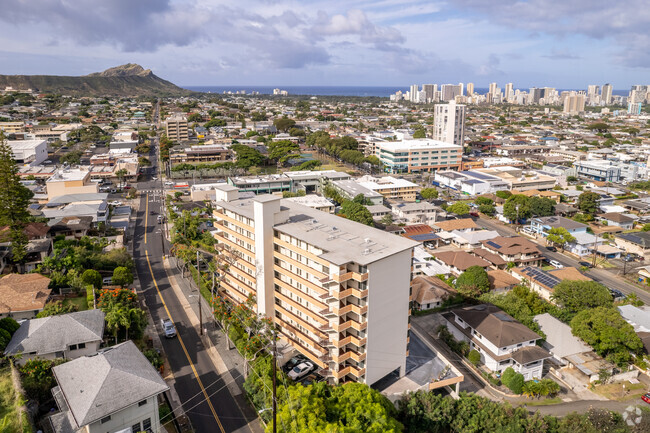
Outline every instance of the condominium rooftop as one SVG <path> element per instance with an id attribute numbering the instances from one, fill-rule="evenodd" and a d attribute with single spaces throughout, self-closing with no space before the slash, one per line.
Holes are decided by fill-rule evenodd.
<path id="1" fill-rule="evenodd" d="M 429 139 L 410 139 L 412 140 L 407 140 L 392 142 L 383 142 L 377 143 L 377 146 L 387 151 L 394 152 L 405 150 L 434 149 L 438 148 L 443 149 L 447 149 L 451 148 L 456 149 L 462 149 L 461 146 L 448 143 L 437 140 Z"/>
<path id="2" fill-rule="evenodd" d="M 405 179 L 401 179 L 388 176 L 378 178 L 374 178 L 369 176 L 366 176 L 359 179 L 358 184 L 362 186 L 371 190 L 381 190 L 391 188 L 391 189 L 400 188 L 410 188 L 417 187 L 417 184 L 411 182 Z"/>
<path id="3" fill-rule="evenodd" d="M 88 176 L 90 170 L 76 168 L 74 169 L 68 168 L 64 168 L 56 171 L 47 181 L 48 182 L 78 181 L 83 180 Z"/>

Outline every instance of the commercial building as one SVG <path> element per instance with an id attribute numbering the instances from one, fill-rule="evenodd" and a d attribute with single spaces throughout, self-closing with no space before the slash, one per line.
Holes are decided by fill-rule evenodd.
<path id="1" fill-rule="evenodd" d="M 82 169 L 60 168 L 45 182 L 49 201 L 56 197 L 72 194 L 77 194 L 98 193 L 98 183 L 90 181 L 91 171 Z"/>
<path id="2" fill-rule="evenodd" d="M 496 167 L 471 170 L 474 172 L 499 178 L 508 185 L 509 190 L 527 191 L 528 190 L 538 190 L 540 191 L 553 189 L 557 182 L 556 178 L 551 176 L 542 174 L 536 171 L 526 171 L 520 168 L 508 166 Z"/>
<path id="3" fill-rule="evenodd" d="M 460 169 L 462 154 L 462 146 L 442 142 L 437 140 L 427 139 L 415 139 L 396 142 L 387 142 L 377 143 L 376 147 L 377 155 L 385 166 L 387 172 L 392 173 L 432 172 L 451 169 L 456 170 Z"/>
<path id="4" fill-rule="evenodd" d="M 289 191 L 294 192 L 303 191 L 310 193 L 318 191 L 325 182 L 330 181 L 346 180 L 351 178 L 349 174 L 332 170 L 323 170 L 321 171 L 303 171 L 287 172 L 279 174 L 256 176 L 228 177 L 228 184 L 236 187 L 243 191 L 251 191 L 257 194 L 263 194 Z"/>
<path id="5" fill-rule="evenodd" d="M 320 373 L 333 383 L 356 381 L 372 384 L 394 371 L 404 375 L 408 341 L 411 265 L 413 249 L 419 243 L 342 218 L 269 195 L 258 196 L 251 199 L 240 199 L 236 190 L 216 188 L 217 200 L 214 213 L 217 240 L 236 253 L 236 262 L 229 267 L 219 289 L 221 295 L 235 302 L 243 302 L 251 295 L 255 295 L 257 313 L 275 320 L 283 338 L 320 368 Z"/>
<path id="6" fill-rule="evenodd" d="M 339 180 L 330 182 L 330 185 L 340 194 L 345 198 L 351 200 L 360 195 L 364 197 L 366 201 L 370 202 L 370 205 L 382 205 L 384 201 L 384 197 L 380 193 L 366 187 L 351 179 Z"/>
<path id="7" fill-rule="evenodd" d="M 188 123 L 186 117 L 172 117 L 166 120 L 166 133 L 168 138 L 173 141 L 180 142 L 189 139 L 188 130 Z"/>
<path id="8" fill-rule="evenodd" d="M 436 104 L 433 129 L 433 136 L 434 140 L 438 140 L 443 142 L 462 146 L 464 142 L 465 116 L 465 105 L 459 105 L 452 101 L 448 104 Z"/>
<path id="9" fill-rule="evenodd" d="M 170 153 L 170 161 L 172 164 L 187 163 L 214 163 L 227 161 L 231 159 L 231 151 L 226 145 L 209 145 L 191 146 L 183 148 L 172 149 Z"/>
<path id="10" fill-rule="evenodd" d="M 47 149 L 47 142 L 44 140 L 7 140 L 7 144 L 11 147 L 15 160 L 18 164 L 31 165 L 38 165 L 47 159 L 48 154 Z"/>
<path id="11" fill-rule="evenodd" d="M 418 185 L 409 181 L 388 176 L 377 178 L 369 176 L 365 176 L 358 179 L 359 185 L 380 194 L 386 199 L 412 202 L 416 200 L 416 193 L 418 189 Z"/>
<path id="12" fill-rule="evenodd" d="M 5 135 L 10 134 L 23 132 L 24 126 L 24 122 L 0 122 L 0 131 L 4 131 Z"/>
<path id="13" fill-rule="evenodd" d="M 585 178 L 599 181 L 616 182 L 620 181 L 621 175 L 621 168 L 609 161 L 593 160 L 587 161 L 576 161 L 574 165 L 578 176 Z"/>

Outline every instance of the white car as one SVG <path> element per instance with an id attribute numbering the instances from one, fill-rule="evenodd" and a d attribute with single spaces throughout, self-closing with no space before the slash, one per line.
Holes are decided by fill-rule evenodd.
<path id="1" fill-rule="evenodd" d="M 111 285 L 112 283 L 112 277 L 105 277 L 104 279 L 103 277 L 102 283 L 106 285 Z"/>
<path id="2" fill-rule="evenodd" d="M 308 374 L 314 369 L 314 365 L 310 362 L 304 362 L 297 365 L 288 373 L 288 377 L 294 381 L 300 379 Z"/>
<path id="3" fill-rule="evenodd" d="M 166 186 L 174 186 L 174 182 L 168 181 L 167 181 L 163 184 Z"/>
<path id="4" fill-rule="evenodd" d="M 557 269 L 561 269 L 565 266 L 558 261 L 554 260 L 550 260 L 549 263 L 549 264 L 553 266 Z"/>

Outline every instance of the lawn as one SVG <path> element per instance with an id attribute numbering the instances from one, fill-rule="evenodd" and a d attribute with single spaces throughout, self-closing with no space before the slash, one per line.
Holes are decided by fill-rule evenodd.
<path id="1" fill-rule="evenodd" d="M 522 405 L 526 406 L 538 406 L 555 405 L 563 403 L 563 400 L 559 397 L 555 397 L 553 398 L 547 398 L 539 400 L 532 400 Z"/>
<path id="2" fill-rule="evenodd" d="M 0 369 L 0 432 L 16 432 L 31 433 L 31 428 L 25 414 L 20 417 L 18 408 L 20 405 L 17 399 L 17 395 L 12 382 L 10 366 L 5 366 Z"/>
<path id="3" fill-rule="evenodd" d="M 66 305 L 72 304 L 77 306 L 78 307 L 78 311 L 83 311 L 88 309 L 88 304 L 85 296 L 81 296 L 79 297 L 69 298 L 64 300 L 63 303 L 64 307 Z"/>
<path id="4" fill-rule="evenodd" d="M 645 392 L 645 385 L 642 383 L 632 384 L 626 381 L 622 383 L 615 383 L 603 385 L 598 385 L 593 388 L 594 392 L 611 400 L 624 401 L 635 400 L 639 399 Z"/>

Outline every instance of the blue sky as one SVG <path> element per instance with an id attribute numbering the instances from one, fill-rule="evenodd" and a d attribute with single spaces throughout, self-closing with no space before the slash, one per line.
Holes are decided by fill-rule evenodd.
<path id="1" fill-rule="evenodd" d="M 630 85 L 650 83 L 650 8 L 647 0 L 493 0 L 302 0 L 0 0 L 0 74 L 53 74 L 82 75 L 132 61 L 152 70 L 158 75 L 181 85 L 369 85 L 406 86 L 412 83 L 474 82 L 477 87 L 487 87 L 488 82 L 513 82 L 515 87 L 548 86 L 559 88 L 585 88 L 589 84 L 612 83 L 615 89 L 627 89 Z"/>

